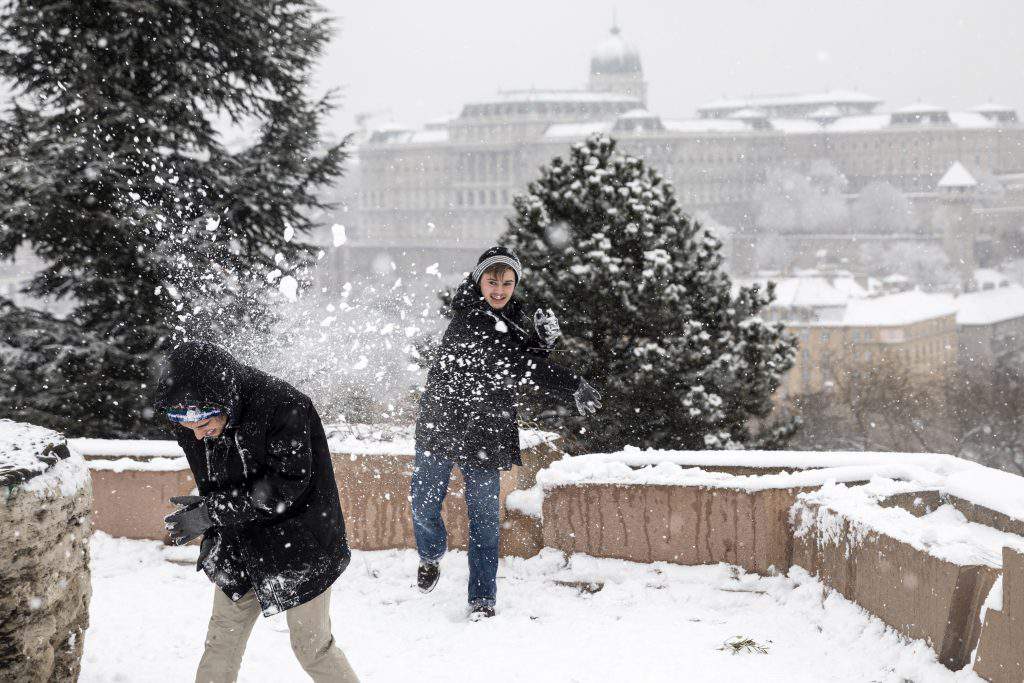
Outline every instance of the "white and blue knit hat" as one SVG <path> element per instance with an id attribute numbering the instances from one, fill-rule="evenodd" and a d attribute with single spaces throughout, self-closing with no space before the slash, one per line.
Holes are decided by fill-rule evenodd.
<path id="1" fill-rule="evenodd" d="M 224 411 L 218 407 L 212 406 L 177 406 L 167 410 L 167 416 L 170 421 L 178 424 L 192 422 L 198 422 L 215 416 L 220 414 Z"/>
<path id="2" fill-rule="evenodd" d="M 510 249 L 500 246 L 490 248 L 479 257 L 478 262 L 472 273 L 473 283 L 478 283 L 484 272 L 489 268 L 495 265 L 500 264 L 506 265 L 514 271 L 517 282 L 521 279 L 522 273 L 522 267 L 520 262 L 516 255 Z"/>

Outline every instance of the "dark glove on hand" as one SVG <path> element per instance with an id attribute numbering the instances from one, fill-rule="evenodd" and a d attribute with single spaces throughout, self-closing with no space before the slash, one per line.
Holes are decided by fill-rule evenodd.
<path id="1" fill-rule="evenodd" d="M 602 407 L 601 398 L 601 394 L 589 384 L 586 380 L 581 378 L 578 388 L 573 394 L 577 408 L 581 416 L 593 415 Z"/>
<path id="2" fill-rule="evenodd" d="M 553 347 L 558 338 L 561 336 L 561 332 L 559 322 L 551 309 L 544 310 L 539 308 L 535 313 L 534 318 L 534 324 L 537 335 L 548 347 Z"/>
<path id="3" fill-rule="evenodd" d="M 165 517 L 165 528 L 169 531 L 172 541 L 177 545 L 182 545 L 201 535 L 214 525 L 208 513 L 204 498 L 197 496 L 181 496 L 170 498 L 172 503 L 183 506 L 173 513 Z"/>

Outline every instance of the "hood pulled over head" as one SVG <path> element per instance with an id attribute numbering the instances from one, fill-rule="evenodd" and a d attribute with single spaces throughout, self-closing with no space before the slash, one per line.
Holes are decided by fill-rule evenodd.
<path id="1" fill-rule="evenodd" d="M 158 411 L 164 412 L 177 407 L 219 407 L 228 414 L 228 424 L 235 424 L 240 415 L 241 399 L 240 383 L 245 367 L 226 350 L 212 343 L 193 341 L 180 344 L 169 353 L 158 384 L 154 405 Z"/>

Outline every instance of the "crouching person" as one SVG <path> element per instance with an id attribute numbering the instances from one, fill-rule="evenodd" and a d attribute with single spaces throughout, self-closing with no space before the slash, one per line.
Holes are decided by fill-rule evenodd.
<path id="1" fill-rule="evenodd" d="M 457 464 L 463 474 L 469 522 L 469 618 L 474 621 L 494 615 L 499 545 L 499 472 L 521 464 L 515 394 L 525 390 L 543 390 L 578 409 L 581 415 L 593 414 L 601 406 L 599 394 L 582 377 L 546 358 L 561 334 L 557 321 L 550 312 L 536 311 L 531 331 L 514 293 L 522 272 L 518 258 L 507 248 L 495 247 L 481 255 L 475 268 L 458 289 L 452 301 L 453 314 L 429 372 L 416 426 L 416 458 L 411 484 L 411 494 L 414 532 L 420 558 L 416 583 L 424 593 L 433 589 L 439 578 L 439 562 L 447 548 L 447 535 L 440 513 L 453 467 Z"/>
<path id="2" fill-rule="evenodd" d="M 332 636 L 329 612 L 330 588 L 348 565 L 350 557 L 335 479 L 322 423 L 310 399 L 289 384 L 238 362 L 226 351 L 209 343 L 187 342 L 171 351 L 159 384 L 156 407 L 167 415 L 191 468 L 200 495 L 172 498 L 180 508 L 165 519 L 173 541 L 179 545 L 203 536 L 198 564 L 215 585 L 212 614 L 196 679 L 198 683 L 235 682 L 248 638 L 258 616 L 285 612 L 293 651 L 304 669 L 316 682 L 349 683 L 359 680 Z"/>

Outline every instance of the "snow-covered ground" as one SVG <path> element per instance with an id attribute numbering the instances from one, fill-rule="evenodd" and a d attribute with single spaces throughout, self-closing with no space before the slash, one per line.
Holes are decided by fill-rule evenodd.
<path id="1" fill-rule="evenodd" d="M 832 593 L 823 598 L 822 585 L 797 568 L 787 577 L 761 578 L 728 566 L 684 567 L 661 563 L 648 565 L 574 555 L 567 564 L 562 553 L 546 549 L 538 558 L 503 560 L 499 572 L 499 614 L 492 620 L 469 624 L 465 619 L 466 555 L 454 551 L 443 560 L 441 582 L 433 594 L 421 595 L 411 585 L 416 562 L 413 551 L 358 552 L 331 595 L 334 635 L 365 682 L 482 680 L 491 681 L 670 681 L 903 682 L 981 681 L 972 672 L 947 672 L 922 642 L 905 642 L 855 605 Z M 194 556 L 194 548 L 164 550 L 160 543 L 116 539 L 97 532 L 92 541 L 93 597 L 81 681 L 191 681 L 200 654 L 212 599 L 212 585 L 192 567 L 168 562 L 168 555 Z M 291 654 L 283 615 L 256 623 L 242 666 L 240 681 L 307 681 Z M 768 654 L 732 653 L 717 649 L 734 636 L 746 636 L 768 647 Z"/>

